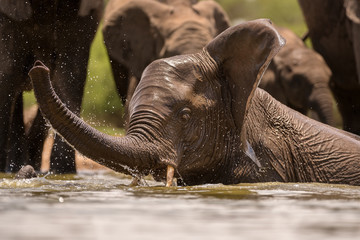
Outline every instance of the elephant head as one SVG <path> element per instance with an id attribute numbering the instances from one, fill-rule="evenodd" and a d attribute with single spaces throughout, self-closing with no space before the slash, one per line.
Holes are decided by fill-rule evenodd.
<path id="1" fill-rule="evenodd" d="M 316 52 L 308 48 L 298 36 L 290 30 L 282 27 L 276 27 L 277 31 L 286 39 L 286 44 L 274 58 L 261 82 L 260 87 L 269 92 L 275 98 L 290 107 L 306 115 L 310 112 L 312 117 L 327 124 L 334 126 L 335 124 L 333 109 L 333 96 L 329 84 L 332 74 L 324 59 Z"/>
<path id="2" fill-rule="evenodd" d="M 333 100 L 331 91 L 329 86 L 329 82 L 331 77 L 331 72 L 325 62 L 320 55 L 309 49 L 297 49 L 291 53 L 289 57 L 293 61 L 283 62 L 279 59 L 278 63 L 281 70 L 278 72 L 289 106 L 305 114 L 310 110 L 313 117 L 314 118 L 320 121 L 333 126 L 335 125 L 333 110 Z"/>
<path id="3" fill-rule="evenodd" d="M 167 179 L 170 186 L 174 175 L 187 184 L 216 183 L 216 182 L 233 183 L 240 181 L 234 176 L 228 176 L 237 161 L 251 155 L 251 148 L 243 137 L 242 127 L 257 85 L 271 60 L 283 45 L 284 41 L 268 20 L 255 20 L 229 28 L 214 39 L 199 53 L 178 56 L 154 61 L 146 68 L 129 104 L 129 125 L 124 137 L 109 136 L 94 129 L 66 108 L 53 91 L 49 77 L 49 69 L 39 62 L 35 63 L 33 69 L 29 72 L 42 113 L 56 131 L 81 153 L 114 170 L 134 175 L 152 174 L 157 179 L 162 180 Z"/>
<path id="4" fill-rule="evenodd" d="M 228 18 L 226 14 L 223 10 L 216 2 L 212 1 L 182 0 L 152 0 L 148 1 L 140 0 L 135 0 L 131 1 L 109 1 L 105 11 L 103 29 L 104 40 L 111 62 L 115 80 L 120 96 L 124 98 L 128 95 L 128 100 L 133 92 L 131 85 L 136 85 L 143 71 L 148 64 L 156 59 L 179 55 L 199 52 L 210 40 L 230 26 Z M 136 83 L 131 83 L 130 79 L 133 75 Z"/>

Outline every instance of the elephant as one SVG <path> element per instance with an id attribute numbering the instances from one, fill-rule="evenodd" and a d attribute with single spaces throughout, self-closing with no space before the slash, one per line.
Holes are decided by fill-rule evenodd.
<path id="1" fill-rule="evenodd" d="M 330 80 L 330 85 L 340 113 L 343 121 L 343 129 L 360 135 L 360 51 L 359 47 L 360 43 L 360 9 L 359 2 L 355 0 L 346 0 L 332 1 L 320 0 L 316 1 L 306 0 L 298 0 L 300 6 L 302 10 L 308 29 L 308 35 L 311 40 L 313 48 L 322 55 L 330 68 L 333 74 Z"/>
<path id="2" fill-rule="evenodd" d="M 127 106 L 126 101 L 130 99 L 145 67 L 154 60 L 161 58 L 201 51 L 204 46 L 215 36 L 230 26 L 230 22 L 224 10 L 213 0 L 200 1 L 194 0 L 128 0 L 126 1 L 110 0 L 105 10 L 104 17 L 103 31 L 104 41 L 110 59 L 115 82 L 119 94 L 125 107 Z"/>
<path id="3" fill-rule="evenodd" d="M 326 183 L 360 185 L 360 136 L 335 128 L 312 119 L 280 103 L 265 91 L 257 87 L 270 62 L 284 44 L 284 40 L 278 33 L 269 20 L 259 19 L 242 23 L 227 29 L 212 40 L 198 53 L 179 55 L 154 61 L 147 66 L 129 104 L 129 123 L 124 136 L 111 136 L 96 130 L 67 108 L 53 90 L 50 78 L 50 69 L 37 60 L 29 73 L 33 84 L 36 97 L 43 115 L 61 136 L 82 154 L 111 169 L 140 178 L 151 173 L 155 180 L 165 182 L 166 186 L 181 185 L 216 184 L 214 183 L 229 184 L 277 181 L 282 182 L 319 182 Z"/>
<path id="4" fill-rule="evenodd" d="M 293 32 L 289 29 L 282 27 L 276 26 L 277 31 L 286 39 L 286 44 L 273 59 L 263 77 L 259 86 L 268 92 L 276 99 L 282 103 L 300 112 L 306 116 L 310 110 L 311 117 L 324 123 L 335 126 L 335 120 L 333 108 L 333 98 L 329 83 L 332 73 L 321 55 L 306 46 L 302 40 Z"/>
<path id="5" fill-rule="evenodd" d="M 102 0 L 65 1 L 50 1 L 0 0 L 0 34 L 1 38 L 0 47 L 0 120 L 0 172 L 17 172 L 22 165 L 31 164 L 38 172 L 41 166 L 42 148 L 49 128 L 39 111 L 29 131 L 25 133 L 24 129 L 22 93 L 32 88 L 28 73 L 36 59 L 40 59 L 52 68 L 52 83 L 57 93 L 64 102 L 74 113 L 79 114 L 82 101 L 83 91 L 87 74 L 87 65 L 91 43 L 93 39 L 104 8 Z M 61 137 L 56 136 L 51 155 L 50 171 L 56 173 L 71 173 L 76 171 L 75 164 L 75 153 L 72 147 L 63 141 Z"/>

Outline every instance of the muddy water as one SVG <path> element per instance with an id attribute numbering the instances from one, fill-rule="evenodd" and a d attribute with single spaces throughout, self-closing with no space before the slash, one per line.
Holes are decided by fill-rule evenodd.
<path id="1" fill-rule="evenodd" d="M 129 187 L 131 179 L 123 175 L 106 172 L 82 172 L 77 175 L 57 176 L 47 176 L 29 180 L 13 180 L 11 175 L 0 175 L 0 239 L 154 239 L 288 239 L 360 239 L 360 187 L 319 184 L 283 184 L 279 183 L 243 184 L 227 186 L 221 185 L 210 185 L 164 188 L 163 184 L 148 180 L 140 187 Z"/>

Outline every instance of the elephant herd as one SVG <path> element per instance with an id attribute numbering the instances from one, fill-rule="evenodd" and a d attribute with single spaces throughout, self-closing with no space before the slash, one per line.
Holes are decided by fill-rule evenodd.
<path id="1" fill-rule="evenodd" d="M 22 166 L 29 164 L 39 171 L 43 143 L 50 125 L 57 133 L 51 155 L 50 171 L 54 173 L 75 173 L 75 150 L 110 169 L 130 175 L 137 179 L 150 174 L 158 181 L 164 181 L 168 187 L 174 184 L 189 185 L 212 183 L 234 184 L 242 182 L 315 182 L 360 185 L 360 71 L 360 35 L 359 18 L 360 6 L 355 0 L 333 1 L 315 1 L 299 0 L 309 31 L 314 50 L 310 49 L 292 32 L 263 19 L 244 22 L 232 27 L 226 13 L 215 1 L 177 0 L 109 0 L 104 10 L 102 0 L 55 1 L 51 4 L 39 1 L 20 1 L 0 0 L 0 60 L 0 77 L 2 100 L 0 107 L 0 171 L 17 172 Z M 90 46 L 101 18 L 103 19 L 102 30 L 117 88 L 126 110 L 126 135 L 122 137 L 111 136 L 98 131 L 82 120 L 79 116 Z M 39 105 L 39 111 L 30 129 L 25 131 L 22 111 L 22 92 L 32 87 Z M 334 127 L 333 95 L 343 120 L 343 130 Z M 33 167 L 20 169 L 19 176 L 34 176 Z"/>

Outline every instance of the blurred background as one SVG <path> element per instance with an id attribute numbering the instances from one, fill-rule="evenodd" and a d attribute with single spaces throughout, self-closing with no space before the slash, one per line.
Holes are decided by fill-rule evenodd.
<path id="1" fill-rule="evenodd" d="M 123 113 L 123 107 L 116 90 L 111 70 L 109 59 L 104 45 L 101 31 L 98 31 L 92 45 L 88 67 L 88 72 L 82 107 L 81 117 L 90 124 L 100 130 L 109 134 L 116 134 L 123 133 L 121 120 Z M 298 4 L 297 0 L 238 0 L 218 0 L 217 2 L 224 8 L 231 20 L 233 25 L 245 21 L 260 18 L 269 18 L 277 25 L 286 27 L 292 30 L 299 36 L 303 36 L 307 31 L 300 8 Z M 33 92 L 24 93 L 25 108 L 31 108 L 36 102 Z"/>

